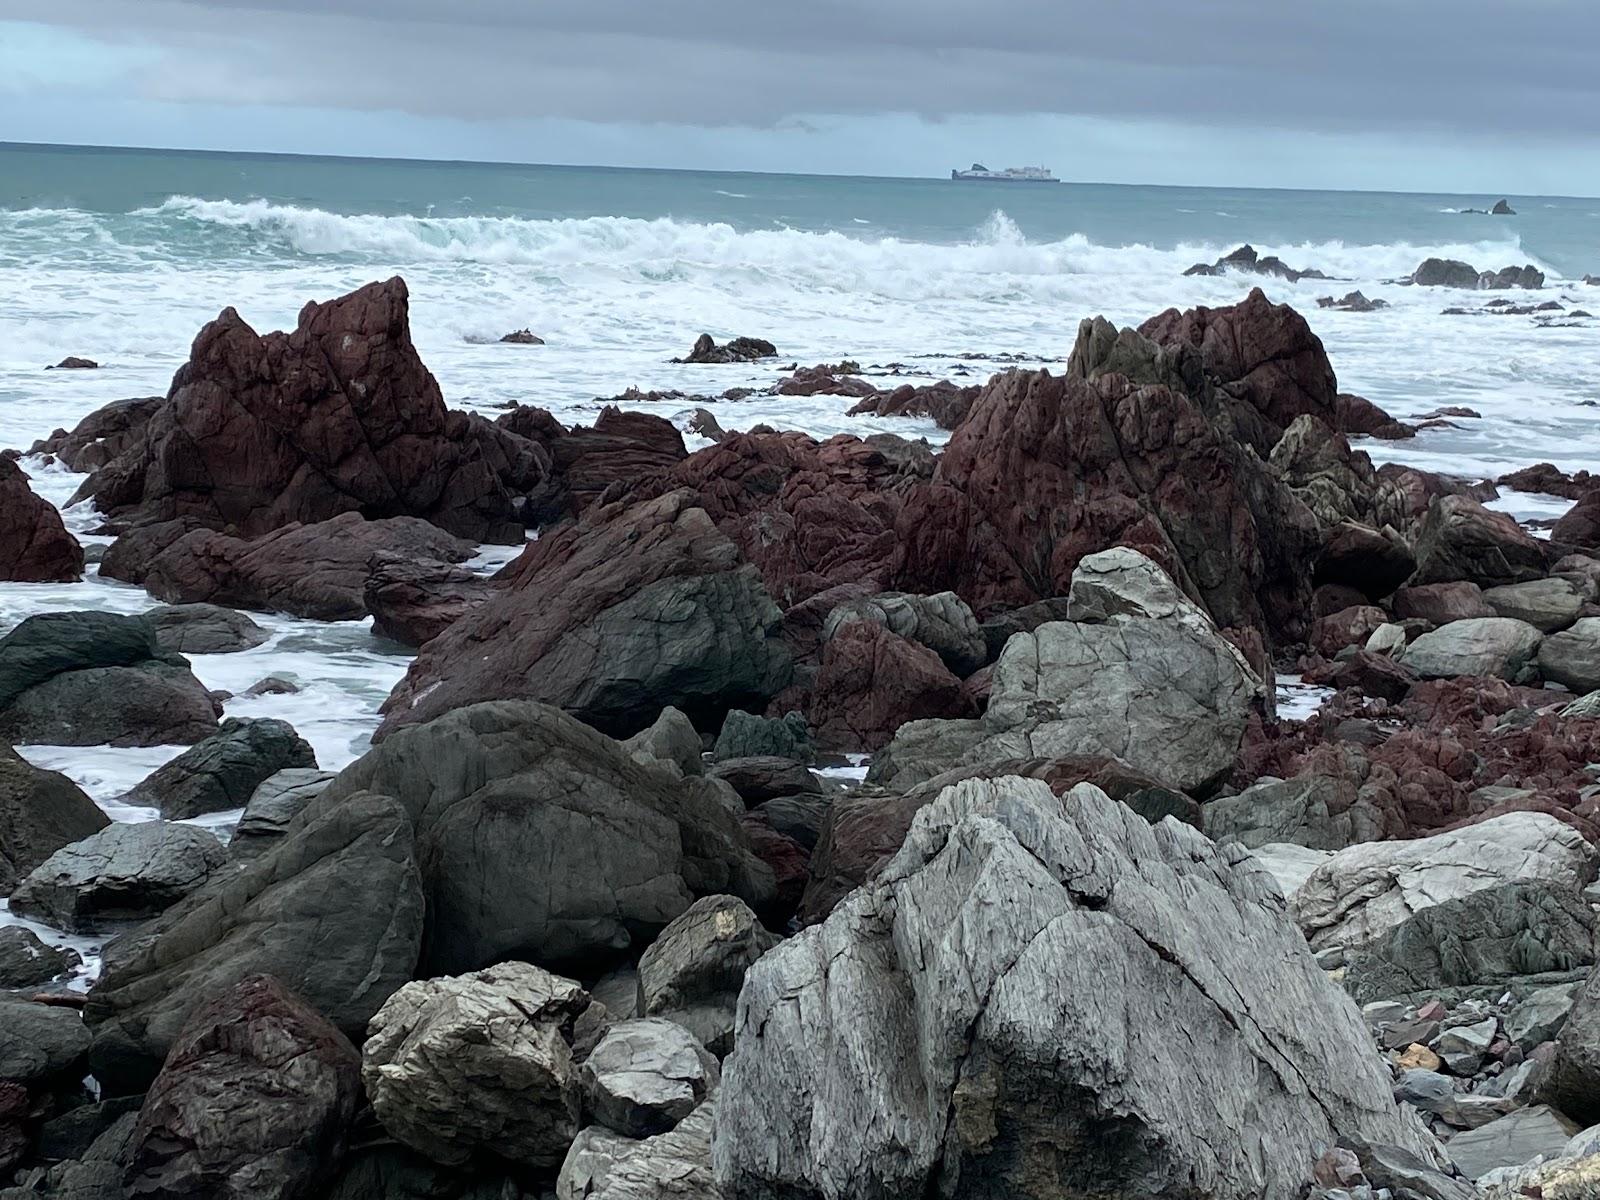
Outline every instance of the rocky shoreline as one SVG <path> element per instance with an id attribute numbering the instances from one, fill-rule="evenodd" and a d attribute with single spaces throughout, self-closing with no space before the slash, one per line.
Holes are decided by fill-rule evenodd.
<path id="1" fill-rule="evenodd" d="M 296 330 L 259 336 L 230 309 L 201 331 L 166 397 L 122 401 L 0 463 L 0 579 L 65 582 L 95 568 L 166 603 L 151 613 L 47 612 L 0 635 L 0 884 L 13 914 L 52 928 L 112 935 L 87 998 L 66 984 L 77 964 L 20 925 L 0 927 L 0 1179 L 0 1196 L 723 1198 L 989 1196 L 1432 1197 L 1592 1195 L 1600 1170 L 1600 999 L 1594 940 L 1600 834 L 1600 488 L 1541 463 L 1503 479 L 1576 501 L 1542 538 L 1483 505 L 1495 485 L 1369 461 L 1359 440 L 1416 433 L 1339 382 L 1305 319 L 1257 290 L 1233 307 L 1165 311 L 1133 329 L 1085 319 L 1061 370 L 1004 369 L 983 384 L 878 384 L 853 361 L 793 368 L 778 393 L 846 397 L 859 413 L 926 416 L 952 432 L 943 450 L 886 432 L 826 439 L 758 426 L 692 452 L 671 422 L 617 406 L 574 428 L 529 405 L 489 418 L 450 409 L 410 340 L 406 284 L 396 278 L 302 310 Z M 189 656 L 242 652 L 265 636 L 241 609 L 353 621 L 418 650 L 364 756 L 333 773 L 287 722 L 230 717 Z M 121 799 L 164 820 L 114 824 L 79 787 L 11 746 L 188 746 Z M 48 456 L 77 472 L 111 542 L 96 567 L 25 471 Z M 762 338 L 700 339 L 685 361 L 707 369 L 777 354 Z M 1278 713 L 1278 674 L 1327 689 L 1306 720 Z M 481 542 L 519 547 L 492 577 L 465 568 Z M 818 767 L 848 755 L 871 763 L 861 781 Z"/>

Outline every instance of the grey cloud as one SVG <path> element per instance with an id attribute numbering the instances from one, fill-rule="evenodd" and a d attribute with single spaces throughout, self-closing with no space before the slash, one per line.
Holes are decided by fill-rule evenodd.
<path id="1" fill-rule="evenodd" d="M 813 0 L 801 3 L 633 0 L 254 0 L 144 0 L 0 0 L 0 15 L 63 24 L 109 41 L 137 37 L 163 48 L 163 61 L 135 76 L 141 95 L 152 99 L 326 106 L 469 118 L 536 117 L 764 126 L 807 115 L 909 112 L 935 119 L 956 114 L 1056 113 L 1339 131 L 1416 128 L 1537 134 L 1592 133 L 1600 86 L 1592 66 L 1600 35 L 1600 7 L 1586 0 L 1240 0 L 1130 0 L 1084 3 L 1061 0 Z"/>

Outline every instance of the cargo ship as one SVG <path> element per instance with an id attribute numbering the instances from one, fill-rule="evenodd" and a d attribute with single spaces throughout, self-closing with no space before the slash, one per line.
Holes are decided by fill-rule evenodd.
<path id="1" fill-rule="evenodd" d="M 996 171 L 976 163 L 968 170 L 951 170 L 951 180 L 964 181 L 1040 183 L 1058 183 L 1059 181 L 1050 170 L 1044 167 L 1014 167 Z"/>

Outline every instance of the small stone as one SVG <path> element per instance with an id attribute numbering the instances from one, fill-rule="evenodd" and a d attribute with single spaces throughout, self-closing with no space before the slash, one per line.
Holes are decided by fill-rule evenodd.
<path id="1" fill-rule="evenodd" d="M 1448 1011 L 1441 1001 L 1435 999 L 1422 1006 L 1418 1011 L 1417 1015 L 1420 1020 L 1429 1021 L 1442 1021 Z"/>
<path id="2" fill-rule="evenodd" d="M 1420 1069 L 1438 1073 L 1442 1065 L 1441 1057 L 1421 1044 L 1413 1043 L 1398 1058 L 1397 1065 L 1403 1069 Z"/>
<path id="3" fill-rule="evenodd" d="M 0 926 L 0 988 L 25 988 L 47 983 L 76 968 L 81 962 L 80 955 L 68 948 L 58 948 L 45 943 L 30 930 L 21 926 Z"/>
<path id="4" fill-rule="evenodd" d="M 1364 1005 L 1362 1009 L 1362 1015 L 1370 1027 L 1375 1028 L 1399 1020 L 1405 1016 L 1406 1005 L 1395 1001 L 1375 1001 Z"/>
<path id="5" fill-rule="evenodd" d="M 1407 1021 L 1396 1022 L 1384 1029 L 1382 1042 L 1385 1049 L 1395 1050 L 1403 1048 L 1413 1043 L 1428 1044 L 1437 1036 L 1440 1028 L 1437 1020 L 1414 1019 Z"/>
<path id="6" fill-rule="evenodd" d="M 640 1138 L 667 1132 L 699 1105 L 720 1081 L 717 1059 L 687 1030 L 670 1020 L 647 1017 L 624 1021 L 610 1028 L 586 1060 L 581 1071 L 587 1107 L 603 1125 L 624 1136 Z"/>
<path id="7" fill-rule="evenodd" d="M 1498 1030 L 1497 1018 L 1489 1017 L 1478 1023 L 1448 1029 L 1441 1034 L 1438 1043 L 1438 1052 L 1451 1072 L 1459 1076 L 1471 1076 L 1480 1069 Z"/>
<path id="8" fill-rule="evenodd" d="M 1531 994 L 1509 1014 L 1506 1020 L 1506 1032 L 1515 1045 L 1527 1050 L 1556 1037 L 1562 1025 L 1572 1010 L 1576 996 L 1577 985 L 1560 985 L 1539 989 Z"/>
<path id="9" fill-rule="evenodd" d="M 302 689 L 296 683 L 278 676 L 267 676 L 249 687 L 244 694 L 251 696 L 298 694 Z"/>
<path id="10" fill-rule="evenodd" d="M 97 369 L 100 365 L 94 360 L 76 356 L 68 356 L 52 367 L 46 369 L 70 370 Z"/>
<path id="11" fill-rule="evenodd" d="M 501 343 L 523 345 L 545 345 L 544 339 L 534 334 L 527 328 L 522 328 L 503 335 L 500 339 Z"/>
<path id="12" fill-rule="evenodd" d="M 1407 643 L 1406 632 L 1402 626 L 1392 623 L 1384 623 L 1376 628 L 1368 638 L 1365 647 L 1368 652 L 1377 654 L 1394 655 L 1403 650 Z"/>

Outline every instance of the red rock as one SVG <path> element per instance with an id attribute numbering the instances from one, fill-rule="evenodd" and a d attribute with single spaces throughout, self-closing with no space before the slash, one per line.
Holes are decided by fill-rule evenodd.
<path id="1" fill-rule="evenodd" d="M 66 529 L 55 506 L 32 492 L 27 474 L 10 459 L 0 458 L 0 580 L 28 582 L 71 582 L 82 578 L 84 565 L 83 551 L 76 540 Z"/>
<path id="2" fill-rule="evenodd" d="M 769 909 L 758 914 L 772 928 L 784 928 L 799 908 L 809 876 L 810 853 L 799 842 L 773 829 L 765 814 L 753 809 L 744 813 L 741 819 L 755 856 L 772 868 L 777 884 L 777 894 Z"/>
<path id="3" fill-rule="evenodd" d="M 821 394 L 842 395 L 860 398 L 878 396 L 878 389 L 858 375 L 859 365 L 854 363 L 839 363 L 797 368 L 791 376 L 780 381 L 776 389 L 779 395 L 811 396 Z"/>
<path id="4" fill-rule="evenodd" d="M 1347 646 L 1363 646 L 1374 630 L 1389 621 L 1388 614 L 1382 609 L 1368 604 L 1344 609 L 1315 621 L 1310 636 L 1310 644 L 1315 651 L 1331 659 Z"/>
<path id="5" fill-rule="evenodd" d="M 1362 434 L 1386 440 L 1397 440 L 1415 437 L 1415 428 L 1397 420 L 1369 400 L 1353 394 L 1341 393 L 1335 398 L 1335 417 L 1332 425 L 1342 433 L 1349 435 Z"/>
<path id="6" fill-rule="evenodd" d="M 1495 481 L 1496 485 L 1522 491 L 1559 496 L 1578 501 L 1589 492 L 1600 488 L 1600 476 L 1584 470 L 1569 475 L 1560 471 L 1552 463 L 1540 463 L 1502 476 Z"/>
<path id="7" fill-rule="evenodd" d="M 843 751 L 876 751 L 889 742 L 902 723 L 917 719 L 970 717 L 976 713 L 961 684 L 932 650 L 900 637 L 877 623 L 853 622 L 838 629 L 825 647 L 807 719 L 819 748 Z"/>
<path id="8" fill-rule="evenodd" d="M 151 561 L 142 582 L 151 594 L 170 603 L 208 602 L 231 607 L 283 612 L 316 620 L 354 620 L 368 614 L 365 596 L 373 556 L 382 551 L 400 554 L 416 563 L 460 562 L 472 556 L 475 546 L 417 518 L 369 521 L 352 512 L 314 525 L 292 524 L 250 541 L 203 529 L 185 534 Z"/>
<path id="9" fill-rule="evenodd" d="M 294 523 L 314 524 L 351 511 L 373 519 L 415 515 L 471 539 L 515 543 L 523 538 L 526 496 L 543 486 L 548 465 L 540 448 L 479 418 L 446 410 L 438 386 L 410 342 L 406 285 L 396 277 L 331 301 L 305 305 L 294 332 L 259 335 L 230 307 L 201 331 L 166 400 L 127 450 L 87 479 L 78 496 L 95 500 L 103 514 L 127 526 L 189 516 L 251 538 Z"/>
<path id="10" fill-rule="evenodd" d="M 777 633 L 781 614 L 762 586 L 759 574 L 686 490 L 630 506 L 617 503 L 593 506 L 581 519 L 542 536 L 501 572 L 491 598 L 427 643 L 385 704 L 379 739 L 402 725 L 425 722 L 452 709 L 491 699 L 532 699 L 555 705 L 608 734 L 628 736 L 647 726 L 669 705 L 686 712 L 699 728 L 717 728 L 729 707 L 758 711 L 789 682 L 792 658 Z"/>
<path id="11" fill-rule="evenodd" d="M 955 430 L 965 421 L 981 389 L 977 386 L 961 387 L 946 380 L 930 385 L 905 384 L 888 391 L 875 391 L 851 408 L 847 415 L 865 415 L 920 417 L 932 418 L 940 429 Z"/>
<path id="12" fill-rule="evenodd" d="M 1589 492 L 1580 499 L 1577 504 L 1557 521 L 1551 531 L 1552 543 L 1579 547 L 1585 549 L 1600 549 L 1600 488 Z"/>
<path id="13" fill-rule="evenodd" d="M 1306 682 L 1340 689 L 1354 688 L 1363 695 L 1393 701 L 1402 700 L 1417 681 L 1415 674 L 1389 656 L 1359 650 L 1354 656 L 1341 660 L 1326 662 L 1305 672 L 1304 677 Z"/>
<path id="14" fill-rule="evenodd" d="M 106 464 L 123 452 L 138 438 L 148 420 L 165 402 L 165 397 L 148 397 L 116 401 L 93 412 L 70 431 L 58 429 L 48 438 L 35 442 L 28 454 L 54 456 L 73 471 L 90 472 Z"/>
<path id="15" fill-rule="evenodd" d="M 1477 584 L 1465 581 L 1447 583 L 1427 584 L 1398 589 L 1393 598 L 1393 610 L 1397 618 L 1420 618 L 1437 626 L 1464 619 L 1496 616 L 1496 611 L 1483 599 L 1482 591 Z"/>
<path id="16" fill-rule="evenodd" d="M 1466 496 L 1454 495 L 1433 499 L 1416 536 L 1415 549 L 1418 566 L 1412 583 L 1423 584 L 1466 580 L 1485 586 L 1521 582 L 1543 577 L 1546 569 L 1546 548 L 1507 514 L 1491 511 Z"/>
<path id="17" fill-rule="evenodd" d="M 1318 584 L 1341 584 L 1357 588 L 1372 602 L 1391 594 L 1414 573 L 1416 560 L 1409 546 L 1401 536 L 1390 527 L 1380 530 L 1346 520 L 1331 530 L 1318 557 L 1314 578 Z"/>
<path id="18" fill-rule="evenodd" d="M 484 604 L 493 589 L 489 581 L 461 567 L 382 550 L 370 558 L 363 590 L 363 603 L 373 617 L 373 634 L 411 646 L 420 646 L 433 639 L 460 618 Z"/>
<path id="19" fill-rule="evenodd" d="M 538 524 L 584 511 L 614 485 L 631 485 L 637 480 L 671 468 L 688 455 L 680 433 L 672 423 L 656 415 L 605 405 L 592 427 L 577 426 L 568 431 L 543 409 L 519 407 L 501 416 L 496 424 L 544 446 L 552 461 L 552 484 L 547 503 L 531 516 Z"/>

